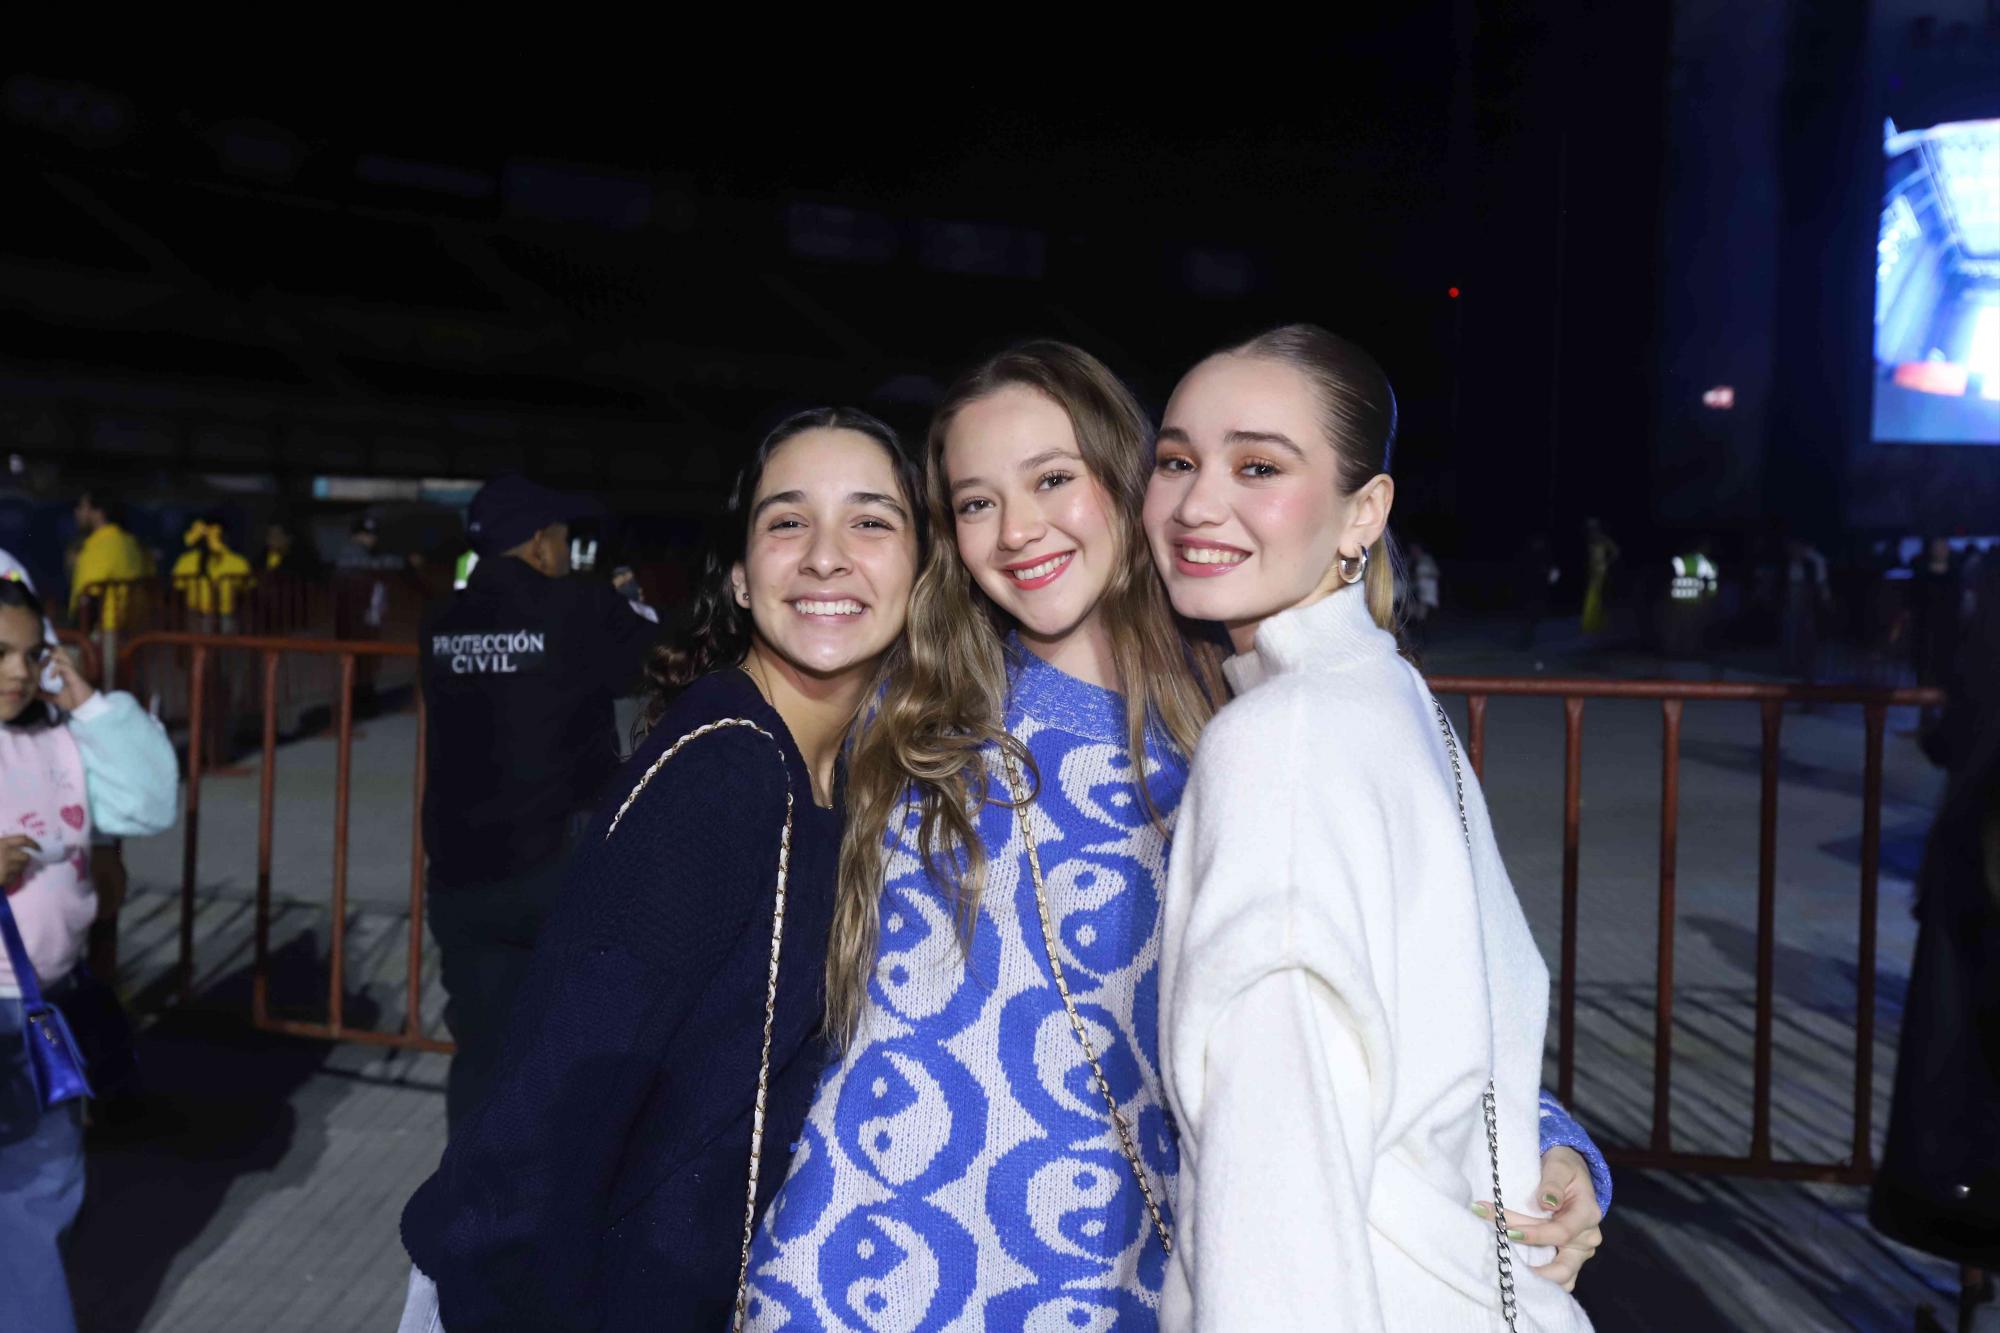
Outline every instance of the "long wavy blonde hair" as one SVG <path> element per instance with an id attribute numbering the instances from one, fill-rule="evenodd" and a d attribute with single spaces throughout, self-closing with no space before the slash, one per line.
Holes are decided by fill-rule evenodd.
<path id="1" fill-rule="evenodd" d="M 944 460 L 945 441 L 958 412 L 1004 388 L 1021 385 L 1046 395 L 1069 417 L 1085 467 L 1107 495 L 1120 553 L 1100 604 L 1127 712 L 1129 757 L 1148 808 L 1145 754 L 1149 730 L 1190 756 L 1200 731 L 1223 696 L 1217 654 L 1182 631 L 1154 568 L 1139 520 L 1155 445 L 1150 422 L 1128 389 L 1098 359 L 1066 343 L 1044 340 L 1019 344 L 977 366 L 949 389 L 930 426 L 924 460 L 933 539 L 911 597 L 904 661 L 860 731 L 849 760 L 845 829 L 826 975 L 827 1031 L 843 1047 L 854 1037 L 874 969 L 883 883 L 885 830 L 907 795 L 919 808 L 918 849 L 936 881 L 952 885 L 962 948 L 968 946 L 983 886 L 984 858 L 975 823 L 980 805 L 993 798 L 983 747 L 1005 746 L 1025 770 L 1034 771 L 1027 749 L 1004 729 L 1008 681 L 1005 636 L 1012 622 L 977 586 L 958 554 Z"/>

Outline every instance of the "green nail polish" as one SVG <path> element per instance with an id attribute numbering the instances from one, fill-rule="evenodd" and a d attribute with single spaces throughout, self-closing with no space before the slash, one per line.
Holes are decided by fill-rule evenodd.
<path id="1" fill-rule="evenodd" d="M 1470 1206 L 1472 1212 L 1476 1215 L 1484 1219 L 1490 1219 L 1491 1215 L 1490 1211 L 1484 1203 L 1474 1202 Z"/>
<path id="2" fill-rule="evenodd" d="M 1558 1208 L 1561 1202 L 1560 1197 L 1552 1193 L 1543 1196 L 1541 1201 L 1549 1208 L 1553 1211 Z"/>
<path id="3" fill-rule="evenodd" d="M 1510 1241 L 1521 1242 L 1524 1238 L 1524 1233 L 1520 1230 L 1511 1228 L 1506 1232 L 1507 1236 Z"/>

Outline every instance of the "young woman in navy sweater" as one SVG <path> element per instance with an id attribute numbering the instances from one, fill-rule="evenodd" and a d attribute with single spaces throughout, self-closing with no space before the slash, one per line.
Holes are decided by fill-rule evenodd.
<path id="1" fill-rule="evenodd" d="M 842 824 L 838 764 L 850 726 L 899 644 L 921 545 L 920 484 L 890 428 L 854 410 L 819 409 L 789 418 L 768 436 L 740 477 L 727 509 L 731 529 L 711 566 L 690 633 L 657 664 L 649 735 L 621 774 L 577 856 L 516 1008 L 498 1081 L 403 1213 L 403 1239 L 417 1267 L 405 1329 L 492 1330 L 727 1328 L 735 1312 L 749 1209 L 760 1211 L 781 1181 L 823 1063 L 821 989 Z"/>

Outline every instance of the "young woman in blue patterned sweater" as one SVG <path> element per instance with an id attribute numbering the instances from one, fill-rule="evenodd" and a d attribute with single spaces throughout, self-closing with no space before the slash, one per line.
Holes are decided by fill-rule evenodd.
<path id="1" fill-rule="evenodd" d="M 785 1183 L 766 1212 L 751 1256 L 752 1329 L 1154 1328 L 1172 1226 L 1177 1153 L 1158 1074 L 1158 955 L 1169 830 L 1196 737 L 1222 695 L 1219 676 L 1176 626 L 1137 524 L 1150 467 L 1150 428 L 1131 394 L 1093 357 L 1044 341 L 1014 348 L 976 369 L 949 392 L 931 428 L 926 464 L 936 540 L 911 600 L 907 665 L 890 684 L 849 760 L 849 816 L 826 980 L 830 1031 L 844 1052 L 819 1085 Z M 1545 1193 L 1603 1169 L 1587 1138 L 1557 1110 L 1544 1122 Z"/>

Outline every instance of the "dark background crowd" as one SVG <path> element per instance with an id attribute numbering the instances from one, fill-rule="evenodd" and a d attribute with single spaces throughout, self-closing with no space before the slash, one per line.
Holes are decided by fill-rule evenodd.
<path id="1" fill-rule="evenodd" d="M 1455 544 L 1443 522 L 1413 524 L 1401 586 L 1406 618 L 1421 641 L 1443 634 L 1510 642 L 1590 671 L 1592 657 L 1633 653 L 1816 682 L 1941 685 L 1945 682 L 1997 540 L 1993 535 L 1846 532 L 1818 541 L 1773 532 L 1669 533 L 1653 529 L 1613 537 L 1596 518 L 1582 518 L 1566 533 L 1531 532 L 1514 551 L 1437 557 Z M 180 503 L 87 490 L 72 503 L 14 498 L 26 537 L 11 549 L 82 630 L 96 630 L 108 616 L 124 628 L 195 628 L 227 599 L 232 631 L 330 633 L 341 639 L 377 637 L 386 624 L 408 638 L 424 606 L 463 584 L 464 512 L 472 492 L 442 488 L 432 495 L 366 505 L 326 502 L 285 509 L 228 496 L 193 497 Z M 573 536 L 573 566 L 579 575 L 608 577 L 615 568 L 632 568 L 647 601 L 671 614 L 685 604 L 698 568 L 703 522 L 694 516 L 661 524 L 636 516 L 585 520 Z M 142 575 L 122 580 L 77 557 L 100 521 L 127 535 Z M 1704 559 L 1711 572 L 1691 597 L 1679 571 Z M 198 524 L 203 542 L 186 543 Z"/>

